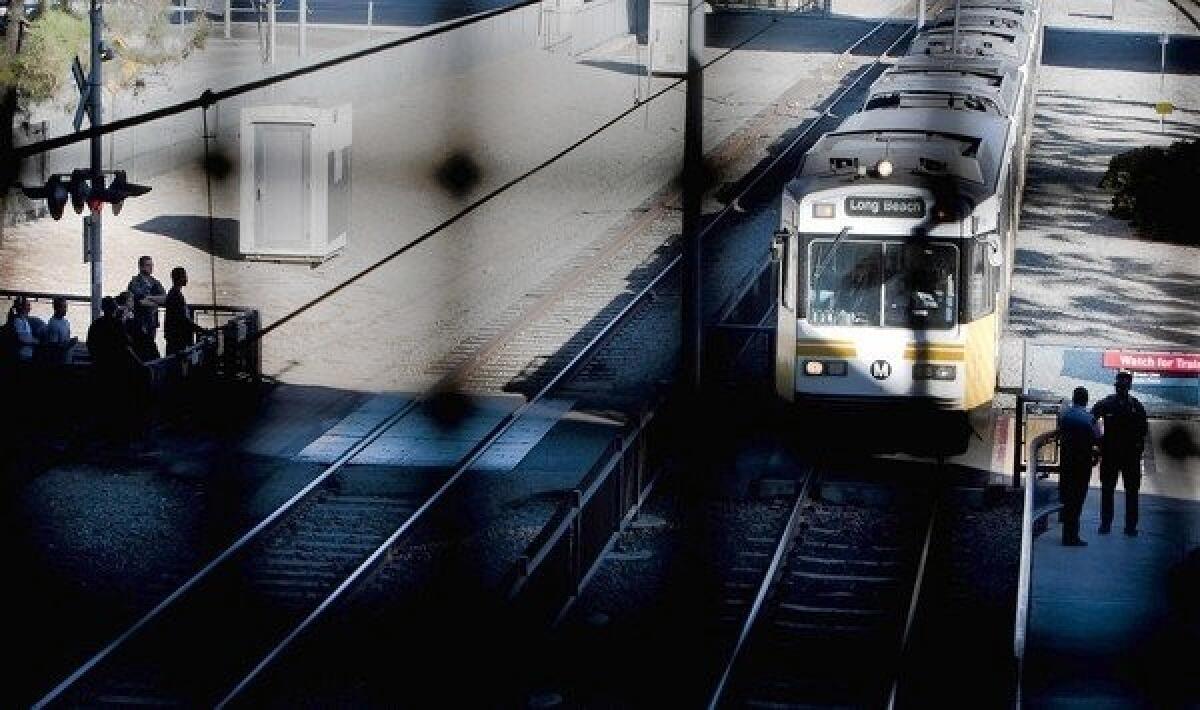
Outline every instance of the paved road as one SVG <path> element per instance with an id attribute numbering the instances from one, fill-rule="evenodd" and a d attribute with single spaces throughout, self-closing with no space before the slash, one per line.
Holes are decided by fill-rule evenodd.
<path id="1" fill-rule="evenodd" d="M 1043 65 L 1092 69 L 1111 69 L 1129 71 L 1159 73 L 1161 66 L 1159 34 L 1146 32 L 1108 31 L 1078 28 L 1046 27 L 1043 57 Z M 1168 33 L 1169 39 L 1166 55 L 1166 72 L 1172 74 L 1200 75 L 1200 37 Z"/>

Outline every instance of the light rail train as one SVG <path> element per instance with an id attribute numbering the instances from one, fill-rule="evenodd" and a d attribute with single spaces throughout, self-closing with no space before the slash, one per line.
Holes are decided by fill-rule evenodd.
<path id="1" fill-rule="evenodd" d="M 863 108 L 819 140 L 805 156 L 799 172 L 785 187 L 772 253 L 778 267 L 774 389 L 782 400 L 853 404 L 917 402 L 939 410 L 968 410 L 992 402 L 998 378 L 999 341 L 1006 317 L 1034 99 L 1033 85 L 1041 53 L 1042 18 L 1039 4 L 1028 0 L 960 0 L 957 21 L 953 9 L 938 14 L 913 39 L 909 52 L 870 86 Z"/>

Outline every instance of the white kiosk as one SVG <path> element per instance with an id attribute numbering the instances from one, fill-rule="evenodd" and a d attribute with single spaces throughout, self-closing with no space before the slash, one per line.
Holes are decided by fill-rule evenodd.
<path id="1" fill-rule="evenodd" d="M 352 110 L 349 104 L 330 108 L 300 106 L 246 107 L 241 112 L 241 169 L 239 251 L 245 258 L 322 262 L 335 254 L 346 245 L 350 218 L 351 187 Z"/>
<path id="2" fill-rule="evenodd" d="M 657 75 L 686 76 L 688 65 L 688 49 L 687 45 L 690 1 L 686 0 L 651 0 L 648 33 L 650 64 L 651 73 Z"/>

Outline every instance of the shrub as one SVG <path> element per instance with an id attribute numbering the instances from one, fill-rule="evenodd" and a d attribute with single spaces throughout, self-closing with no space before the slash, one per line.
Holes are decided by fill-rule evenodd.
<path id="1" fill-rule="evenodd" d="M 72 60 L 77 54 L 83 60 L 88 59 L 89 41 L 89 27 L 84 19 L 60 10 L 51 10 L 31 23 L 23 41 L 21 52 L 15 57 L 0 51 L 0 81 L 15 85 L 20 93 L 31 100 L 38 101 L 53 97 L 70 77 L 69 68 Z"/>
<path id="2" fill-rule="evenodd" d="M 1114 191 L 1110 213 L 1115 217 L 1129 220 L 1131 225 L 1147 236 L 1182 243 L 1200 245 L 1200 230 L 1194 229 L 1194 214 L 1192 208 L 1200 191 L 1200 140 L 1181 140 L 1166 147 L 1143 147 L 1121 153 L 1111 158 L 1108 170 L 1100 182 L 1100 187 Z"/>

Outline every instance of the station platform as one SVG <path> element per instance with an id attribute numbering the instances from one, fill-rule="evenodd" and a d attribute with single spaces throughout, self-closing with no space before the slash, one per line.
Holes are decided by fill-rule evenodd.
<path id="1" fill-rule="evenodd" d="M 1087 547 L 1063 547 L 1056 515 L 1048 531 L 1035 539 L 1027 653 L 1024 665 L 1021 708 L 1200 708 L 1200 684 L 1194 670 L 1194 650 L 1200 638 L 1200 471 L 1200 421 L 1151 420 L 1151 443 L 1144 458 L 1138 536 L 1123 535 L 1125 493 L 1118 487 L 1112 533 L 1099 536 L 1100 498 L 1098 474 L 1094 474 L 1082 517 L 1081 536 L 1089 543 Z"/>

